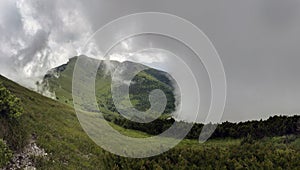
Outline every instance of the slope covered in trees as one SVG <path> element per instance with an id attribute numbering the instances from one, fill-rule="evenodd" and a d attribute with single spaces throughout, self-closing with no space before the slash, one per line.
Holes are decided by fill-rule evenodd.
<path id="1" fill-rule="evenodd" d="M 262 120 L 258 121 L 256 120 L 238 123 L 224 122 L 218 125 L 216 129 L 212 135 L 210 139 L 221 138 L 242 138 L 250 136 L 254 139 L 260 139 L 264 137 L 270 137 L 288 135 L 300 135 L 300 116 L 298 115 L 289 117 L 287 116 L 273 116 L 266 120 Z M 153 135 L 157 135 L 163 132 L 169 128 L 174 123 L 175 119 L 158 119 L 154 121 L 147 124 L 136 123 L 126 119 L 120 116 L 116 116 L 112 118 L 110 116 L 109 120 L 116 124 L 128 129 L 132 129 L 142 131 Z M 196 123 L 193 127 L 189 133 L 186 138 L 191 139 L 198 139 L 203 126 L 203 124 Z M 182 124 L 186 124 L 185 122 L 181 122 Z"/>

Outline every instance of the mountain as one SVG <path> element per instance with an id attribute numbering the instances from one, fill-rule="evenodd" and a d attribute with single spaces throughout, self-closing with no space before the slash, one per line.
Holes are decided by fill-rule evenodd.
<path id="1" fill-rule="evenodd" d="M 129 87 L 129 94 L 130 100 L 132 104 L 137 110 L 144 111 L 148 110 L 150 107 L 150 103 L 148 98 L 149 94 L 152 90 L 159 89 L 163 91 L 167 99 L 167 103 L 163 114 L 170 114 L 175 111 L 176 107 L 176 101 L 175 97 L 174 92 L 176 86 L 175 82 L 168 73 L 145 66 L 141 64 L 127 61 L 121 63 L 116 61 L 101 61 L 94 59 L 88 58 L 84 56 L 79 56 L 89 60 L 93 60 L 90 62 L 100 62 L 100 63 L 96 77 L 95 89 L 96 91 L 96 97 L 101 111 L 106 112 L 117 112 L 112 98 L 111 89 L 112 78 L 109 69 L 113 71 L 117 67 L 123 71 L 122 73 L 124 77 L 127 72 L 133 71 L 137 68 L 146 68 L 146 69 L 138 73 L 133 79 Z M 73 72 L 76 61 L 78 57 L 74 57 L 69 59 L 68 63 L 64 64 L 49 71 L 44 77 L 43 82 L 39 84 L 39 88 L 41 92 L 48 90 L 55 94 L 57 100 L 72 105 L 72 84 Z"/>

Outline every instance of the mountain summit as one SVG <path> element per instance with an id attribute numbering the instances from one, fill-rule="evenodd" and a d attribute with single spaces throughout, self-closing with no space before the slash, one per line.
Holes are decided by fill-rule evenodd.
<path id="1" fill-rule="evenodd" d="M 168 73 L 155 69 L 149 67 L 138 63 L 127 61 L 123 62 L 98 60 L 90 58 L 84 56 L 80 56 L 87 60 L 89 60 L 93 63 L 100 62 L 99 66 L 95 80 L 95 86 L 96 96 L 100 110 L 104 112 L 117 112 L 116 108 L 113 102 L 111 91 L 112 73 L 117 67 L 122 69 L 122 74 L 126 74 L 131 71 L 135 70 L 137 68 L 146 68 L 146 69 L 138 73 L 132 80 L 129 85 L 129 92 L 130 100 L 132 104 L 137 110 L 144 111 L 148 110 L 150 108 L 149 95 L 151 91 L 158 89 L 162 90 L 166 96 L 167 100 L 166 108 L 163 113 L 166 114 L 170 114 L 175 111 L 176 107 L 176 102 L 178 102 L 175 97 L 174 92 L 176 86 L 175 81 Z M 43 81 L 40 85 L 41 92 L 46 89 L 55 94 L 56 98 L 58 101 L 72 105 L 72 85 L 73 71 L 78 57 L 69 58 L 69 62 L 58 67 L 51 69 L 44 77 Z M 129 82 L 123 81 L 124 84 Z"/>

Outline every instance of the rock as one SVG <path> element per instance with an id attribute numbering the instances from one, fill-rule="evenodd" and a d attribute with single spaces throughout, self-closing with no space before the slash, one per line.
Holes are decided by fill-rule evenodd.
<path id="1" fill-rule="evenodd" d="M 24 148 L 22 152 L 18 153 L 15 153 L 12 159 L 8 165 L 4 168 L 1 169 L 6 170 L 15 170 L 19 169 L 30 170 L 36 170 L 35 166 L 34 168 L 34 163 L 32 159 L 31 158 L 32 156 L 37 157 L 45 157 L 48 155 L 45 151 L 45 150 L 37 146 L 36 141 L 37 137 L 34 133 L 34 135 L 32 135 L 32 139 L 30 140 L 28 145 Z"/>

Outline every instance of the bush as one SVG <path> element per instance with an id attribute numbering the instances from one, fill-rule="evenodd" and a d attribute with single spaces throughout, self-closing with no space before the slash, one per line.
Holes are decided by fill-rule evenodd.
<path id="1" fill-rule="evenodd" d="M 245 138 L 242 139 L 241 144 L 241 145 L 248 144 L 254 144 L 255 141 L 252 136 L 248 134 Z"/>
<path id="2" fill-rule="evenodd" d="M 0 139 L 0 168 L 1 168 L 7 164 L 10 159 L 11 159 L 13 155 L 11 150 L 10 150 L 2 139 Z"/>
<path id="3" fill-rule="evenodd" d="M 7 90 L 1 83 L 0 86 L 0 113 L 1 117 L 3 117 L 11 119 L 15 119 L 19 118 L 22 114 L 23 113 L 23 109 L 21 106 L 21 100 L 15 96 L 11 94 L 9 90 Z"/>
<path id="4" fill-rule="evenodd" d="M 28 133 L 24 127 L 24 124 L 23 124 L 21 119 L 19 118 L 21 117 L 23 113 L 23 109 L 21 105 L 21 100 L 15 96 L 0 83 L 0 137 L 5 139 L 6 140 L 8 145 L 14 150 L 19 150 L 23 148 L 27 143 Z"/>

